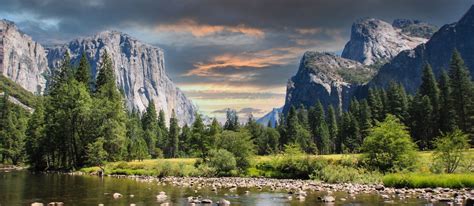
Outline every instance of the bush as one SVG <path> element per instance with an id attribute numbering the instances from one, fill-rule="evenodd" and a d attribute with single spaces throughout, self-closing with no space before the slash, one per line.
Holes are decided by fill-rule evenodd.
<path id="1" fill-rule="evenodd" d="M 209 158 L 208 165 L 213 168 L 215 168 L 216 171 L 219 176 L 225 176 L 230 174 L 232 170 L 236 170 L 237 166 L 236 160 L 233 154 L 228 151 L 224 149 L 221 149 L 217 150 L 211 150 L 209 153 Z"/>
<path id="2" fill-rule="evenodd" d="M 377 172 L 371 172 L 364 169 L 360 168 L 349 167 L 341 165 L 328 165 L 320 170 L 315 170 L 311 176 L 311 180 L 312 179 L 323 181 L 329 183 L 350 183 L 371 184 L 380 183 L 382 178 L 381 174 Z"/>
<path id="3" fill-rule="evenodd" d="M 392 115 L 388 115 L 384 121 L 380 123 L 369 131 L 369 135 L 365 138 L 362 148 L 364 152 L 363 159 L 367 166 L 373 169 L 377 169 L 383 172 L 404 170 L 405 169 L 412 170 L 416 162 L 416 151 L 415 146 L 406 128 L 399 120 L 399 119 Z"/>
<path id="4" fill-rule="evenodd" d="M 435 165 L 442 170 L 447 173 L 454 173 L 459 166 L 464 163 L 462 162 L 468 160 L 464 158 L 469 148 L 469 138 L 467 134 L 462 133 L 462 130 L 457 129 L 450 133 L 443 135 L 436 140 L 434 144 L 435 144 L 435 148 L 434 159 Z"/>
<path id="5" fill-rule="evenodd" d="M 384 176 L 383 181 L 384 185 L 389 187 L 404 188 L 406 187 L 411 188 L 424 188 L 428 187 L 433 188 L 437 187 L 456 188 L 474 188 L 474 174 L 427 174 L 409 173 L 407 174 L 391 174 Z"/>
<path id="6" fill-rule="evenodd" d="M 243 171 L 243 170 L 247 169 L 250 165 L 250 157 L 254 155 L 254 150 L 255 150 L 253 142 L 250 138 L 251 138 L 250 134 L 244 129 L 236 132 L 234 131 L 223 131 L 218 137 L 218 142 L 217 147 L 228 151 L 234 155 L 236 162 L 237 167 Z"/>

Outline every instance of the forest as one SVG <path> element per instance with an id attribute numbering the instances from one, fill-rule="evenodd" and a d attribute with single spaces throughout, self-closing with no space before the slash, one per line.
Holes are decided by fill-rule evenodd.
<path id="1" fill-rule="evenodd" d="M 370 88 L 366 98 L 352 100 L 347 110 L 341 110 L 334 105 L 324 106 L 320 103 L 308 108 L 303 106 L 291 108 L 287 114 L 282 114 L 276 127 L 262 126 L 251 116 L 242 124 L 235 110 L 227 111 L 227 121 L 222 125 L 214 118 L 208 124 L 199 113 L 191 125 L 180 126 L 175 112 L 167 120 L 163 111 L 157 111 L 152 102 L 142 114 L 136 110 L 128 111 L 124 103 L 123 95 L 116 85 L 112 62 L 105 52 L 97 78 L 90 77 L 90 66 L 85 54 L 78 65 L 72 65 L 70 57 L 66 54 L 59 69 L 54 72 L 45 95 L 36 97 L 32 113 L 10 102 L 7 90 L 0 101 L 0 162 L 4 164 L 24 164 L 35 170 L 51 170 L 72 171 L 88 166 L 100 166 L 108 162 L 143 160 L 151 158 L 165 158 L 192 157 L 201 159 L 195 164 L 216 164 L 220 167 L 238 168 L 242 171 L 250 166 L 248 156 L 277 154 L 295 147 L 310 155 L 365 153 L 372 165 L 381 171 L 393 169 L 396 163 L 382 166 L 379 155 L 393 148 L 404 148 L 403 152 L 422 150 L 439 150 L 445 145 L 467 149 L 472 146 L 474 134 L 474 83 L 459 53 L 454 50 L 449 68 L 436 77 L 428 63 L 424 66 L 421 84 L 416 95 L 407 94 L 401 84 L 391 82 L 387 88 Z M 410 165 L 400 164 L 398 170 Z M 395 161 L 397 157 L 390 156 Z"/>

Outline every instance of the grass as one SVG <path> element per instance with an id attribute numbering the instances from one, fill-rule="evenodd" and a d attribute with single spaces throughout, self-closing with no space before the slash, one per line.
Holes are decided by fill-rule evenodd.
<path id="1" fill-rule="evenodd" d="M 37 97 L 32 93 L 26 90 L 22 87 L 16 83 L 4 76 L 4 75 L 0 74 L 0 93 L 5 92 L 7 92 L 10 96 L 14 97 L 24 104 L 30 107 L 34 107 L 35 105 L 36 99 Z"/>
<path id="2" fill-rule="evenodd" d="M 396 187 L 408 187 L 412 188 L 429 187 L 442 187 L 457 188 L 474 187 L 474 173 L 450 174 L 434 174 L 430 172 L 430 165 L 432 161 L 433 152 L 428 151 L 426 152 L 418 152 L 418 163 L 417 168 L 414 172 L 408 173 L 383 174 L 369 171 L 361 167 L 358 163 L 358 159 L 362 154 L 342 154 L 320 155 L 282 155 L 256 156 L 252 158 L 250 168 L 240 176 L 253 177 L 282 178 L 296 178 L 305 179 L 310 178 L 323 181 L 330 183 L 341 183 L 346 182 L 370 184 L 383 182 L 385 186 Z M 165 176 L 209 176 L 209 168 L 196 168 L 195 165 L 197 158 L 178 158 L 174 159 L 149 159 L 141 161 L 121 162 L 114 162 L 106 164 L 105 174 L 136 175 Z M 100 169 L 97 167 L 90 167 L 81 169 L 82 172 L 89 173 L 94 173 Z M 474 149 L 470 149 L 469 155 L 474 155 Z"/>
<path id="3" fill-rule="evenodd" d="M 389 174 L 383 177 L 383 182 L 385 186 L 400 188 L 408 187 L 409 188 L 424 188 L 429 187 L 433 188 L 435 187 L 458 188 L 474 188 L 474 174 L 450 174 L 412 173 L 405 173 L 407 174 L 400 173 L 395 174 Z"/>

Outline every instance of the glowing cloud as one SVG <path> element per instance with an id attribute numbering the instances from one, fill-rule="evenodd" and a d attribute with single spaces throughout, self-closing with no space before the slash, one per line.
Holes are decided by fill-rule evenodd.
<path id="1" fill-rule="evenodd" d="M 243 24 L 240 24 L 236 26 L 213 25 L 205 24 L 201 24 L 191 19 L 183 19 L 174 24 L 161 24 L 155 27 L 155 32 L 163 32 L 186 33 L 190 33 L 196 37 L 204 37 L 214 35 L 222 32 L 235 33 L 241 34 L 249 36 L 256 38 L 263 38 L 265 35 L 264 31 L 260 29 L 249 27 Z"/>

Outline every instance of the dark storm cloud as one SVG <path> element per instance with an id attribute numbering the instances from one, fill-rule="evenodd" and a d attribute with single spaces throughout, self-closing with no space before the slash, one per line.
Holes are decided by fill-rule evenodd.
<path id="1" fill-rule="evenodd" d="M 230 25 L 243 24 L 257 28 L 281 30 L 295 28 L 309 28 L 314 27 L 337 28 L 346 27 L 357 18 L 371 16 L 389 20 L 398 17 L 405 17 L 426 20 L 439 25 L 454 21 L 467 9 L 471 2 L 463 0 L 356 0 L 269 0 L 250 1 L 234 0 L 176 0 L 170 1 L 156 0 L 20 0 L 2 0 L 0 10 L 4 12 L 30 13 L 41 19 L 60 19 L 58 31 L 71 34 L 81 34 L 95 32 L 105 28 L 137 24 L 147 26 L 153 26 L 159 24 L 174 23 L 182 19 L 191 19 L 197 22 L 212 25 Z"/>

